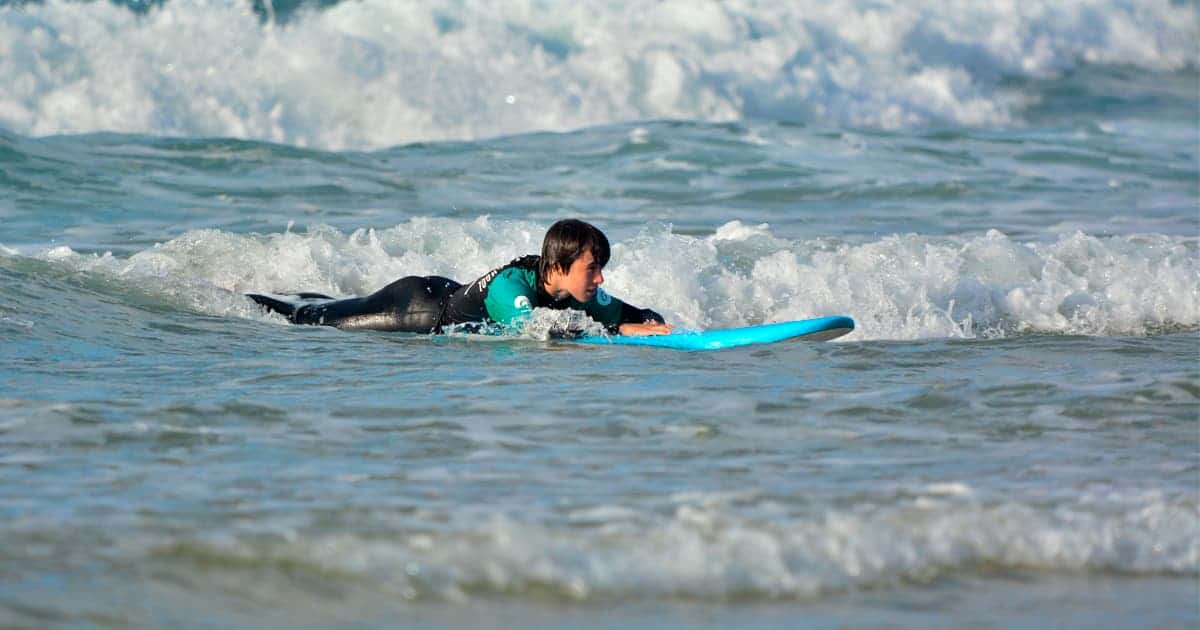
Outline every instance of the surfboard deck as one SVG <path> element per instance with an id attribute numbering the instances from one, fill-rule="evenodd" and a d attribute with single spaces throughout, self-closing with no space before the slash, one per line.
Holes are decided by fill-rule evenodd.
<path id="1" fill-rule="evenodd" d="M 582 337 L 572 340 L 576 343 L 599 345 L 633 345 L 668 348 L 682 350 L 711 350 L 788 341 L 826 341 L 850 333 L 855 325 L 851 317 L 841 316 L 827 317 L 700 332 L 683 331 L 664 335 L 640 336 L 627 336 L 623 335 Z"/>

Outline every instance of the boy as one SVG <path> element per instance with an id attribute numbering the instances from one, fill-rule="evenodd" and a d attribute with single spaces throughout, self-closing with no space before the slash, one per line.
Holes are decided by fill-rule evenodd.
<path id="1" fill-rule="evenodd" d="M 444 327 L 456 324 L 489 322 L 507 326 L 519 325 L 536 307 L 582 310 L 604 326 L 610 334 L 637 335 L 662 334 L 672 330 L 657 312 L 632 306 L 607 294 L 599 287 L 604 281 L 602 270 L 609 260 L 610 246 L 606 236 L 593 225 L 574 219 L 565 219 L 555 223 L 546 233 L 541 254 L 518 258 L 466 285 L 438 276 L 406 276 L 368 296 L 338 300 L 316 293 L 297 294 L 308 303 L 295 304 L 261 294 L 246 294 L 254 301 L 298 324 L 330 325 L 345 329 L 363 329 L 423 333 L 440 333 Z"/>

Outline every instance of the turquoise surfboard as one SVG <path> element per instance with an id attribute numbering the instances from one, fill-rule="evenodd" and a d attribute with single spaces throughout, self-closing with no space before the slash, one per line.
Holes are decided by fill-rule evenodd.
<path id="1" fill-rule="evenodd" d="M 640 336 L 626 336 L 622 335 L 581 337 L 571 341 L 578 343 L 601 345 L 631 345 L 659 347 L 683 350 L 712 350 L 785 341 L 825 341 L 845 335 L 854 329 L 854 321 L 845 315 L 726 329 L 719 329 L 700 332 L 683 331 L 664 335 Z"/>

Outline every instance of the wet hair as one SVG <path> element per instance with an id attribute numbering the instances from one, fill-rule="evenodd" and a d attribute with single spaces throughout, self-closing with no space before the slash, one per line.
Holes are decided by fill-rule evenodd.
<path id="1" fill-rule="evenodd" d="M 606 236 L 595 226 L 576 219 L 563 219 L 551 225 L 544 238 L 538 272 L 541 278 L 546 278 L 551 270 L 556 270 L 562 273 L 568 273 L 572 264 L 585 252 L 590 251 L 596 263 L 602 268 L 606 265 L 610 257 L 610 245 Z"/>

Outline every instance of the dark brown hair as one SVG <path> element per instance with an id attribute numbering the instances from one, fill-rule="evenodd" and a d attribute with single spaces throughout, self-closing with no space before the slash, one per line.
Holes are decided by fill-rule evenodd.
<path id="1" fill-rule="evenodd" d="M 551 270 L 557 270 L 562 273 L 568 273 L 571 266 L 584 252 L 590 251 L 596 263 L 602 268 L 606 265 L 610 257 L 610 245 L 606 236 L 595 226 L 576 219 L 563 219 L 551 225 L 544 238 L 538 272 L 541 278 L 545 279 Z"/>

